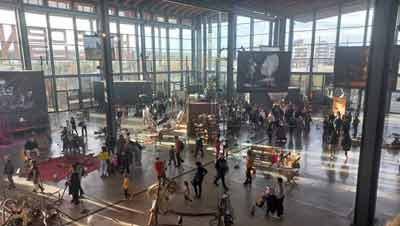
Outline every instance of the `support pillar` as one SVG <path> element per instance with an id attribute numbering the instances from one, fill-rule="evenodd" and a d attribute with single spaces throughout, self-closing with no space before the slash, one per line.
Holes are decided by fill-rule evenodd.
<path id="1" fill-rule="evenodd" d="M 278 42 L 278 46 L 281 51 L 284 51 L 285 49 L 285 43 L 286 27 L 286 19 L 285 17 L 281 17 L 279 21 L 278 35 L 279 39 Z"/>
<path id="2" fill-rule="evenodd" d="M 217 91 L 220 89 L 221 67 L 220 69 L 221 65 L 221 13 L 218 13 L 217 22 L 217 52 L 216 69 L 216 89 Z"/>
<path id="3" fill-rule="evenodd" d="M 149 80 L 149 78 L 147 70 L 147 58 L 146 53 L 145 34 L 145 28 L 143 23 L 140 23 L 140 31 L 141 49 L 142 68 L 143 78 L 143 80 Z M 141 20 L 144 21 L 145 21 L 144 14 L 142 10 L 139 11 L 139 12 Z"/>
<path id="4" fill-rule="evenodd" d="M 357 182 L 357 189 L 354 216 L 354 226 L 370 226 L 374 225 L 380 163 L 384 124 L 385 113 L 380 106 L 385 106 L 386 100 L 386 95 L 389 89 L 388 84 L 391 68 L 393 43 L 398 5 L 398 0 L 375 0 L 374 26 L 372 28 L 372 41 L 370 47 L 370 53 L 368 69 L 368 75 L 364 113 L 364 117 L 360 155 Z"/>
<path id="5" fill-rule="evenodd" d="M 20 43 L 21 56 L 23 61 L 23 69 L 26 70 L 32 70 L 32 66 L 30 54 L 30 50 L 29 45 L 27 28 L 25 16 L 25 12 L 24 7 L 23 0 L 19 0 L 18 2 L 18 6 L 16 9 L 16 16 L 18 28 L 18 35 Z"/>
<path id="6" fill-rule="evenodd" d="M 167 27 L 166 30 L 166 37 L 167 43 L 166 41 L 167 55 L 167 71 L 168 89 L 167 93 L 168 97 L 171 97 L 171 73 L 170 56 L 170 42 L 169 27 Z M 165 18 L 165 22 L 168 22 L 168 20 L 169 19 Z"/>
<path id="7" fill-rule="evenodd" d="M 179 51 L 180 69 L 181 73 L 180 84 L 180 90 L 183 91 L 184 89 L 184 68 L 183 51 L 183 29 L 181 28 L 179 28 Z M 180 24 L 182 24 L 182 20 L 180 20 Z"/>
<path id="8" fill-rule="evenodd" d="M 56 83 L 55 68 L 54 58 L 53 47 L 51 31 L 50 22 L 50 18 L 48 13 L 46 13 L 46 24 L 49 49 L 49 54 L 51 69 L 52 82 L 54 93 L 54 107 L 56 110 L 57 113 L 59 111 L 58 96 Z"/>
<path id="9" fill-rule="evenodd" d="M 253 51 L 254 47 L 254 18 L 250 18 L 250 44 L 249 42 L 250 46 L 250 51 Z"/>
<path id="10" fill-rule="evenodd" d="M 191 69 L 190 75 L 191 76 L 187 75 L 187 90 L 192 85 L 193 81 L 196 76 L 197 65 L 196 62 L 197 62 L 196 57 L 197 57 L 196 52 L 197 51 L 196 44 L 196 28 L 197 24 L 195 18 L 192 19 L 191 39 Z"/>
<path id="11" fill-rule="evenodd" d="M 73 19 L 74 40 L 75 46 L 75 54 L 77 66 L 78 83 L 79 91 L 78 89 L 79 101 L 79 108 L 82 109 L 84 108 L 82 93 L 82 84 L 81 77 L 80 58 L 78 41 L 78 32 L 76 20 L 76 16 L 74 16 Z"/>
<path id="12" fill-rule="evenodd" d="M 309 65 L 310 66 L 309 71 L 310 72 L 309 75 L 308 94 L 308 98 L 309 100 L 312 99 L 312 95 L 313 79 L 314 59 L 315 41 L 316 23 L 316 12 L 314 9 L 313 13 L 312 30 L 311 44 L 312 42 L 311 49 Z"/>
<path id="13" fill-rule="evenodd" d="M 276 19 L 274 23 L 273 32 L 273 47 L 278 47 L 279 43 L 279 33 L 280 19 Z"/>
<path id="14" fill-rule="evenodd" d="M 293 48 L 293 37 L 294 25 L 294 21 L 293 16 L 290 20 L 289 31 L 289 36 L 288 47 L 288 51 L 292 52 Z"/>
<path id="15" fill-rule="evenodd" d="M 197 88 L 198 86 L 202 84 L 202 77 L 201 79 L 203 63 L 202 59 L 202 50 L 203 52 L 202 43 L 201 22 L 201 17 L 198 17 L 197 19 L 196 32 L 196 41 L 197 49 L 196 53 L 197 53 L 196 57 L 197 61 L 197 66 L 196 70 L 197 74 L 195 83 Z"/>
<path id="16" fill-rule="evenodd" d="M 234 45 L 235 47 L 235 35 L 236 17 L 234 13 L 229 11 L 228 16 L 228 39 L 227 48 L 228 46 L 227 55 L 227 98 L 230 99 L 233 97 L 234 89 L 233 68 L 235 50 Z"/>
<path id="17" fill-rule="evenodd" d="M 269 23 L 269 33 L 268 46 L 271 47 L 273 46 L 273 41 L 274 31 L 273 26 L 274 28 L 274 23 L 275 22 L 271 21 Z"/>
<path id="18" fill-rule="evenodd" d="M 106 113 L 107 127 L 107 131 L 109 135 L 107 142 L 111 139 L 116 140 L 116 134 L 114 122 L 115 117 L 114 114 L 114 109 L 113 105 L 114 105 L 113 99 L 114 95 L 113 85 L 112 62 L 112 58 L 111 39 L 109 27 L 109 17 L 108 13 L 107 0 L 98 0 L 98 9 L 97 13 L 98 19 L 98 30 L 100 35 L 102 39 L 103 57 L 102 62 L 102 70 L 101 72 L 106 83 L 106 92 L 107 96 Z"/>
<path id="19" fill-rule="evenodd" d="M 203 30 L 202 35 L 202 45 L 203 49 L 202 53 L 203 53 L 202 57 L 203 63 L 202 72 L 203 76 L 202 85 L 203 90 L 206 88 L 207 84 L 208 77 L 207 70 L 208 65 L 207 62 L 207 58 L 209 59 L 207 53 L 209 52 L 207 43 L 208 41 L 208 31 L 207 26 L 208 20 L 207 22 L 207 17 L 203 16 L 201 20 L 202 22 L 202 26 Z"/>
<path id="20" fill-rule="evenodd" d="M 152 78 L 153 86 L 153 90 L 154 96 L 157 96 L 157 77 L 156 70 L 157 72 L 156 63 L 156 52 L 155 45 L 156 41 L 155 38 L 155 28 L 153 24 L 151 27 L 151 32 L 152 50 L 152 66 L 153 80 Z M 154 21 L 154 16 L 153 19 Z"/>

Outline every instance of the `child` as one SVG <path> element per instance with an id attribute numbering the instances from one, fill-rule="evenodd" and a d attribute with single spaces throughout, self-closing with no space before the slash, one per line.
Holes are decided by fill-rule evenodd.
<path id="1" fill-rule="evenodd" d="M 169 151 L 169 161 L 168 165 L 171 165 L 171 162 L 173 162 L 175 167 L 176 166 L 177 166 L 175 154 L 175 147 L 172 145 Z"/>
<path id="2" fill-rule="evenodd" d="M 190 189 L 188 181 L 184 181 L 184 197 L 185 203 L 190 202 L 192 202 Z"/>
<path id="3" fill-rule="evenodd" d="M 124 192 L 125 199 L 127 200 L 129 199 L 129 195 L 128 191 L 129 187 L 129 182 L 128 175 L 126 174 L 124 174 L 123 184 L 122 185 Z"/>

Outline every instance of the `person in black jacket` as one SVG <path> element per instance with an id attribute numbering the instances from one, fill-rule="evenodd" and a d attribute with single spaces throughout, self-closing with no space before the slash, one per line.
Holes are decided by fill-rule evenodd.
<path id="1" fill-rule="evenodd" d="M 74 133 L 78 135 L 77 127 L 76 122 L 74 118 L 75 117 L 71 117 L 70 121 L 72 132 L 76 132 Z"/>
<path id="2" fill-rule="evenodd" d="M 197 169 L 192 181 L 192 184 L 197 198 L 199 199 L 201 198 L 202 190 L 202 185 L 204 177 L 208 172 L 204 167 L 203 167 L 201 162 L 196 162 Z"/>
<path id="3" fill-rule="evenodd" d="M 346 132 L 344 132 L 343 137 L 341 144 L 343 149 L 345 152 L 346 161 L 348 158 L 348 151 L 350 150 L 352 143 L 351 137 L 350 136 L 350 132 L 348 131 Z"/>
<path id="4" fill-rule="evenodd" d="M 202 137 L 199 136 L 196 140 L 195 156 L 197 158 L 199 151 L 201 155 L 201 157 L 204 157 L 204 152 L 203 148 L 204 144 L 203 146 L 203 141 Z"/>
<path id="5" fill-rule="evenodd" d="M 222 184 L 225 190 L 229 190 L 227 186 L 226 187 L 225 178 L 225 174 L 227 173 L 228 169 L 228 164 L 224 157 L 225 156 L 221 154 L 216 162 L 215 166 L 217 173 L 217 175 L 214 181 L 214 183 L 217 187 L 218 185 L 218 180 L 221 180 L 222 182 Z"/>
<path id="6" fill-rule="evenodd" d="M 79 204 L 80 190 L 81 187 L 80 182 L 80 176 L 79 174 L 77 165 L 75 164 L 73 167 L 73 171 L 70 177 L 69 184 L 69 194 L 73 196 L 72 197 L 71 203 L 78 205 Z"/>
<path id="7" fill-rule="evenodd" d="M 360 115 L 356 114 L 354 119 L 352 123 L 353 129 L 353 137 L 356 138 L 358 133 L 358 127 L 360 122 L 359 117 L 359 116 Z"/>

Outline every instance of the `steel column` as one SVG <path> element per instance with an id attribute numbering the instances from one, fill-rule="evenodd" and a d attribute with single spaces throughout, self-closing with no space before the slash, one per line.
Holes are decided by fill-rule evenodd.
<path id="1" fill-rule="evenodd" d="M 227 98 L 229 99 L 233 98 L 234 89 L 233 68 L 235 50 L 234 45 L 235 47 L 235 35 L 236 17 L 234 13 L 230 12 L 228 14 L 228 35 L 227 62 Z"/>
<path id="2" fill-rule="evenodd" d="M 292 52 L 293 48 L 293 33 L 294 25 L 294 21 L 293 16 L 290 20 L 289 35 L 288 47 L 288 51 Z"/>
<path id="3" fill-rule="evenodd" d="M 141 71 L 141 67 L 140 63 L 141 61 L 140 54 L 140 50 L 139 46 L 141 46 L 140 43 L 140 36 L 139 36 L 140 34 L 138 26 L 141 26 L 138 24 L 134 24 L 135 34 L 135 43 L 136 49 L 135 47 L 136 55 L 136 62 L 137 72 L 140 73 Z"/>
<path id="4" fill-rule="evenodd" d="M 197 50 L 196 45 L 196 23 L 194 17 L 192 21 L 191 38 L 191 54 L 191 74 L 187 79 L 188 89 L 189 87 L 193 81 L 192 81 L 196 76 L 196 72 L 198 65 L 197 67 L 196 61 L 197 63 L 196 54 Z"/>
<path id="5" fill-rule="evenodd" d="M 153 24 L 151 27 L 151 32 L 152 50 L 152 64 L 153 82 L 153 92 L 155 95 L 153 96 L 157 96 L 157 82 L 156 65 L 156 55 L 155 42 L 156 44 L 155 35 L 155 28 Z M 154 20 L 154 17 L 153 18 Z"/>
<path id="6" fill-rule="evenodd" d="M 386 98 L 386 94 L 389 88 L 388 84 L 391 68 L 393 43 L 398 5 L 398 0 L 375 0 L 375 7 L 374 22 L 370 52 L 368 71 L 368 75 L 364 113 L 363 129 L 357 181 L 357 188 L 354 218 L 354 226 L 370 226 L 374 225 L 374 220 L 376 204 L 380 163 L 384 124 L 385 113 L 381 107 L 385 106 Z"/>
<path id="7" fill-rule="evenodd" d="M 220 76 L 221 71 L 221 67 L 220 69 L 221 63 L 221 13 L 218 13 L 217 22 L 217 52 L 216 69 L 216 90 L 218 91 L 220 88 L 220 80 L 221 74 Z"/>
<path id="8" fill-rule="evenodd" d="M 106 83 L 107 104 L 106 107 L 107 131 L 109 135 L 106 139 L 116 139 L 115 127 L 114 122 L 115 117 L 114 114 L 114 102 L 113 100 L 114 96 L 112 66 L 112 59 L 111 38 L 109 26 L 109 18 L 108 11 L 107 0 L 98 0 L 97 14 L 98 16 L 98 30 L 102 38 L 103 57 L 102 64 L 102 73 Z"/>
<path id="9" fill-rule="evenodd" d="M 76 16 L 73 16 L 73 22 L 74 38 L 75 50 L 75 54 L 77 66 L 77 72 L 78 80 L 79 92 L 78 90 L 79 96 L 79 108 L 81 109 L 83 108 L 82 91 L 81 70 L 80 67 L 79 48 L 78 41 L 78 33 L 76 21 Z"/>
<path id="10" fill-rule="evenodd" d="M 254 18 L 250 18 L 250 50 L 252 51 L 254 47 Z"/>
<path id="11" fill-rule="evenodd" d="M 203 29 L 202 38 L 203 45 L 202 48 L 202 58 L 203 62 L 202 73 L 203 74 L 202 85 L 203 89 L 205 89 L 207 85 L 207 76 L 208 78 L 207 71 L 207 66 L 208 68 L 207 59 L 208 46 L 207 43 L 208 39 L 207 28 L 207 23 L 208 23 L 206 15 L 205 17 L 204 15 L 201 19 Z"/>
<path id="12" fill-rule="evenodd" d="M 58 96 L 56 83 L 55 70 L 54 56 L 53 52 L 52 39 L 50 23 L 49 15 L 50 14 L 46 13 L 46 22 L 48 38 L 49 52 L 50 61 L 51 69 L 52 81 L 54 93 L 54 106 L 57 112 L 59 111 L 58 100 Z"/>
<path id="13" fill-rule="evenodd" d="M 314 10 L 313 13 L 312 30 L 311 49 L 309 65 L 310 66 L 309 71 L 309 76 L 308 93 L 308 98 L 311 99 L 312 97 L 313 78 L 314 57 L 315 43 L 316 22 L 316 10 Z"/>
<path id="14" fill-rule="evenodd" d="M 202 83 L 202 79 L 201 77 L 203 64 L 202 57 L 203 48 L 202 47 L 202 42 L 201 23 L 201 19 L 199 16 L 197 20 L 196 32 L 197 54 L 197 68 L 196 85 L 201 85 Z"/>
<path id="15" fill-rule="evenodd" d="M 279 19 L 278 38 L 279 36 L 278 45 L 280 50 L 283 51 L 284 51 L 285 47 L 285 43 L 286 27 L 286 19 L 287 18 L 283 17 Z"/>
<path id="16" fill-rule="evenodd" d="M 18 35 L 20 44 L 20 48 L 23 68 L 25 70 L 32 70 L 32 64 L 30 54 L 30 50 L 28 36 L 25 14 L 24 5 L 22 0 L 19 0 L 17 4 L 18 4 L 16 10 L 16 15 L 18 30 Z"/>
<path id="17" fill-rule="evenodd" d="M 141 48 L 141 52 L 142 68 L 143 80 L 148 80 L 149 78 L 147 70 L 147 58 L 146 53 L 145 34 L 145 30 L 144 25 L 142 22 L 140 25 L 140 32 Z M 140 10 L 139 13 L 141 20 L 145 21 L 144 20 L 144 14 L 142 10 Z"/>
<path id="18" fill-rule="evenodd" d="M 278 20 L 275 20 L 274 24 L 273 33 L 273 47 L 278 47 L 279 43 L 279 37 L 280 39 L 279 35 L 280 19 L 276 19 Z"/>
<path id="19" fill-rule="evenodd" d="M 184 90 L 184 75 L 183 58 L 183 33 L 182 28 L 179 28 L 179 49 L 180 63 L 181 79 L 180 78 L 181 82 L 180 87 L 181 91 Z M 180 19 L 180 23 L 182 22 Z"/>
<path id="20" fill-rule="evenodd" d="M 116 20 L 117 38 L 118 57 L 119 72 L 120 80 L 123 80 L 122 73 L 123 73 L 122 56 L 122 49 L 121 45 L 122 41 L 121 42 L 122 37 L 120 31 L 120 21 L 118 20 Z"/>
<path id="21" fill-rule="evenodd" d="M 166 31 L 166 38 L 167 56 L 167 68 L 168 90 L 167 95 L 168 93 L 168 97 L 171 97 L 171 73 L 170 56 L 170 40 L 169 33 L 169 29 L 167 26 Z M 165 18 L 166 22 L 168 22 L 168 20 L 169 19 Z"/>
<path id="22" fill-rule="evenodd" d="M 273 43 L 273 32 L 274 34 L 273 29 L 274 24 L 273 21 L 270 21 L 269 24 L 269 35 L 268 39 L 269 38 L 268 42 L 268 46 L 269 46 L 271 47 Z"/>
<path id="23" fill-rule="evenodd" d="M 336 41 L 335 45 L 337 48 L 340 44 L 340 34 L 341 26 L 342 10 L 342 6 L 343 8 L 342 4 L 340 4 L 338 10 L 337 28 L 336 33 Z"/>

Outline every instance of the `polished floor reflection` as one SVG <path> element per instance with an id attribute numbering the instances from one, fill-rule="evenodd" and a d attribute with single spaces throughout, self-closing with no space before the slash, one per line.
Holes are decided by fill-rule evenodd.
<path id="1" fill-rule="evenodd" d="M 286 186 L 287 193 L 285 201 L 285 215 L 283 221 L 264 217 L 264 210 L 258 209 L 255 216 L 250 216 L 250 210 L 256 198 L 266 186 L 272 183 L 271 178 L 265 176 L 265 172 L 258 171 L 252 187 L 244 187 L 244 151 L 239 151 L 251 143 L 267 143 L 266 135 L 261 131 L 254 132 L 247 129 L 242 129 L 237 138 L 231 142 L 237 144 L 234 148 L 234 152 L 229 158 L 230 169 L 227 180 L 235 213 L 235 225 L 324 225 L 350 225 L 355 196 L 359 151 L 359 147 L 353 147 L 347 160 L 343 151 L 338 150 L 333 158 L 321 141 L 321 124 L 316 116 L 310 134 L 299 137 L 290 137 L 285 147 L 301 154 L 301 163 L 300 175 L 296 180 L 296 184 L 291 184 Z M 84 178 L 82 184 L 87 196 L 77 208 L 69 203 L 69 196 L 59 207 L 66 225 L 94 225 L 98 226 L 107 225 L 146 225 L 149 210 L 152 201 L 147 197 L 145 189 L 157 180 L 152 166 L 155 158 L 168 159 L 168 143 L 163 143 L 159 145 L 147 145 L 143 155 L 143 167 L 132 167 L 130 188 L 132 200 L 123 200 L 122 181 L 122 176 L 118 174 L 107 178 L 100 178 L 97 170 Z M 399 151 L 382 150 L 382 155 L 377 208 L 378 225 L 383 225 L 386 220 L 400 211 L 400 201 Z M 207 152 L 203 160 L 209 172 L 205 181 L 203 198 L 187 205 L 185 204 L 182 192 L 178 192 L 170 202 L 170 208 L 177 211 L 184 211 L 194 213 L 215 211 L 218 197 L 222 192 L 221 188 L 217 188 L 212 184 L 215 174 L 213 163 L 214 159 L 212 152 Z M 179 184 L 183 184 L 184 179 L 190 181 L 193 173 L 194 163 L 197 159 L 193 157 L 193 147 L 190 143 L 184 155 L 185 160 L 183 168 L 168 167 L 167 176 L 175 178 Z M 98 114 L 92 114 L 88 126 L 88 153 L 95 153 L 99 152 L 102 141 L 94 137 L 94 131 L 104 125 L 104 115 Z M 59 134 L 60 128 L 66 117 L 70 118 L 71 114 L 52 114 L 52 144 L 48 156 L 53 157 L 60 155 L 61 145 Z M 0 156 L 9 155 L 16 165 L 21 166 L 19 155 L 24 140 L 19 140 L 13 146 L 1 147 Z M 400 116 L 392 115 L 387 121 L 385 129 L 386 138 L 393 132 L 400 131 Z M 140 140 L 144 137 L 141 119 L 132 119 L 124 121 L 124 126 L 137 133 Z M 16 178 L 18 190 L 8 192 L 10 196 L 26 193 L 30 195 L 31 185 L 21 178 Z M 184 217 L 184 225 L 207 225 L 211 217 Z M 160 223 L 175 223 L 176 215 L 160 216 Z M 55 191 L 64 187 L 64 181 L 46 185 L 47 189 Z M 234 165 L 240 166 L 237 170 Z"/>

